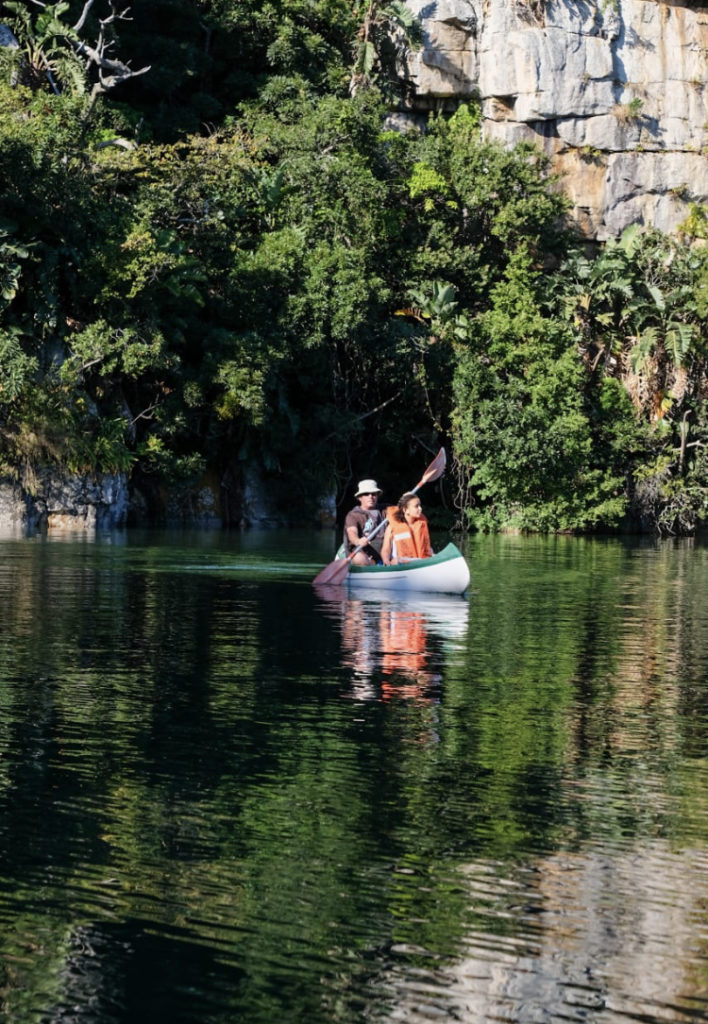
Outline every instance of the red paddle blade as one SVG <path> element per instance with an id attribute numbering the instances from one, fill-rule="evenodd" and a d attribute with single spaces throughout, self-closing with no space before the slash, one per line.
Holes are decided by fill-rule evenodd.
<path id="1" fill-rule="evenodd" d="M 313 584 L 318 585 L 322 584 L 337 585 L 341 585 L 345 580 L 348 574 L 350 562 L 347 558 L 335 560 L 329 564 L 313 579 Z"/>
<path id="2" fill-rule="evenodd" d="M 415 490 L 417 491 L 423 484 L 436 480 L 444 473 L 446 466 L 446 452 L 442 446 L 434 460 L 429 464 Z"/>
<path id="3" fill-rule="evenodd" d="M 330 603 L 336 602 L 340 604 L 346 603 L 349 599 L 348 587 L 329 584 L 319 585 L 314 585 L 314 590 L 317 596 L 323 601 Z"/>

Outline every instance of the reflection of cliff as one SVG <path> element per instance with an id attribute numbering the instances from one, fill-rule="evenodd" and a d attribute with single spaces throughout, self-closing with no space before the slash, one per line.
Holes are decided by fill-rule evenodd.
<path id="1" fill-rule="evenodd" d="M 352 671 L 352 694 L 362 699 L 377 697 L 386 700 L 398 696 L 422 700 L 431 697 L 442 676 L 445 641 L 466 635 L 468 616 L 468 604 L 464 599 L 442 598 L 426 595 L 397 599 L 391 596 L 373 595 L 350 597 L 347 588 L 337 587 L 317 589 L 326 614 L 337 622 L 341 631 L 342 665 Z"/>
<path id="2" fill-rule="evenodd" d="M 597 700 L 577 702 L 572 712 L 573 726 L 578 755 L 587 760 L 616 756 L 647 748 L 655 759 L 675 758 L 677 753 L 692 750 L 694 756 L 704 757 L 703 734 L 698 724 L 706 719 L 705 689 L 692 683 L 705 677 L 708 666 L 708 620 L 705 615 L 705 586 L 708 564 L 706 553 L 689 538 L 679 542 L 667 541 L 653 546 L 651 558 L 635 558 L 623 567 L 618 590 L 610 597 L 622 614 L 614 614 L 612 623 L 604 622 L 602 644 L 595 632 L 598 620 L 595 606 L 584 633 L 586 650 L 574 682 L 580 691 L 591 685 Z M 597 659 L 603 645 L 612 658 Z"/>
<path id="3" fill-rule="evenodd" d="M 530 139 L 550 154 L 573 201 L 575 218 L 584 234 L 601 239 L 617 235 L 630 223 L 646 223 L 670 232 L 685 218 L 689 202 L 705 202 L 708 197 L 708 169 L 703 149 L 708 115 L 706 100 L 708 41 L 708 12 L 699 5 L 633 0 L 591 4 L 574 0 L 553 0 L 548 3 L 504 0 L 406 0 L 422 25 L 423 47 L 410 55 L 408 70 L 418 111 L 452 106 L 470 96 L 480 97 L 485 135 L 510 143 Z"/>
<path id="4" fill-rule="evenodd" d="M 540 1021 L 592 1020 L 598 1024 L 627 1020 L 672 1024 L 705 1017 L 708 940 L 705 930 L 705 908 L 708 901 L 708 867 L 704 853 L 686 849 L 676 854 L 663 840 L 612 851 L 595 849 L 551 855 L 530 864 L 527 870 L 501 872 L 498 863 L 473 863 L 464 868 L 469 894 L 471 923 L 465 942 L 465 953 L 454 965 L 441 968 L 431 980 L 437 988 L 448 1019 L 480 1022 L 502 1020 L 523 1024 Z M 396 992 L 396 1009 L 388 1020 L 412 1022 L 439 1019 L 439 1014 L 428 1014 L 419 997 L 420 980 L 401 972 L 391 980 Z"/>

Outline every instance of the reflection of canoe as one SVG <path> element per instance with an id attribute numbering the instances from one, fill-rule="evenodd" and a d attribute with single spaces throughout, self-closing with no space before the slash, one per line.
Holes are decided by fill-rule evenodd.
<path id="1" fill-rule="evenodd" d="M 372 590 L 400 591 L 421 591 L 460 594 L 466 590 L 470 581 L 469 569 L 465 560 L 458 548 L 451 542 L 440 552 L 427 559 L 415 559 L 399 565 L 381 566 L 350 566 L 348 577 L 349 587 L 365 587 Z"/>
<path id="2" fill-rule="evenodd" d="M 316 585 L 314 589 L 324 606 L 333 609 L 341 609 L 349 619 L 374 618 L 382 606 L 395 616 L 404 617 L 413 613 L 422 613 L 431 632 L 440 638 L 458 640 L 466 636 L 468 627 L 469 605 L 467 598 L 461 595 L 428 593 L 421 591 L 396 591 L 372 589 L 357 585 L 354 591 L 341 586 Z"/>
<path id="3" fill-rule="evenodd" d="M 439 595 L 417 591 L 406 593 L 387 591 L 369 592 L 357 587 L 355 593 L 357 598 L 361 597 L 370 602 L 385 601 L 389 611 L 394 617 L 404 618 L 413 614 L 422 614 L 425 618 L 427 627 L 431 633 L 443 639 L 458 640 L 467 636 L 469 616 L 469 605 L 466 597 L 448 594 Z"/>
<path id="4" fill-rule="evenodd" d="M 465 596 L 417 591 L 373 590 L 367 587 L 351 588 L 339 585 L 315 585 L 314 589 L 326 617 L 335 623 L 341 635 L 342 667 L 351 670 L 350 687 L 346 695 L 358 699 L 390 700 L 403 698 L 425 704 L 438 699 L 447 656 L 451 653 L 463 649 L 468 627 L 469 604 Z"/>

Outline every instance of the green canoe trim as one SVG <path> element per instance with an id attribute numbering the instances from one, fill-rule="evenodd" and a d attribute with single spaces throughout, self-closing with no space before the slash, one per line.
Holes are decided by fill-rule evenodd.
<path id="1" fill-rule="evenodd" d="M 448 561 L 463 557 L 458 548 L 453 543 L 449 543 L 441 551 L 426 559 L 413 559 L 405 563 L 396 565 L 381 565 L 365 566 L 351 565 L 349 572 L 357 574 L 386 574 L 398 572 L 405 572 L 412 568 L 429 567 L 441 564 Z"/>

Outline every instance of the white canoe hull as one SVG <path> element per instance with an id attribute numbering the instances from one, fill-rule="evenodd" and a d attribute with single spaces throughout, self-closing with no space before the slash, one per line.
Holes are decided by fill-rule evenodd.
<path id="1" fill-rule="evenodd" d="M 381 566 L 351 566 L 346 580 L 350 588 L 364 588 L 368 590 L 404 592 L 410 591 L 417 592 L 422 591 L 451 594 L 461 594 L 469 587 L 470 573 L 464 557 L 454 544 L 449 544 L 432 558 L 412 560 L 401 565 Z"/>

